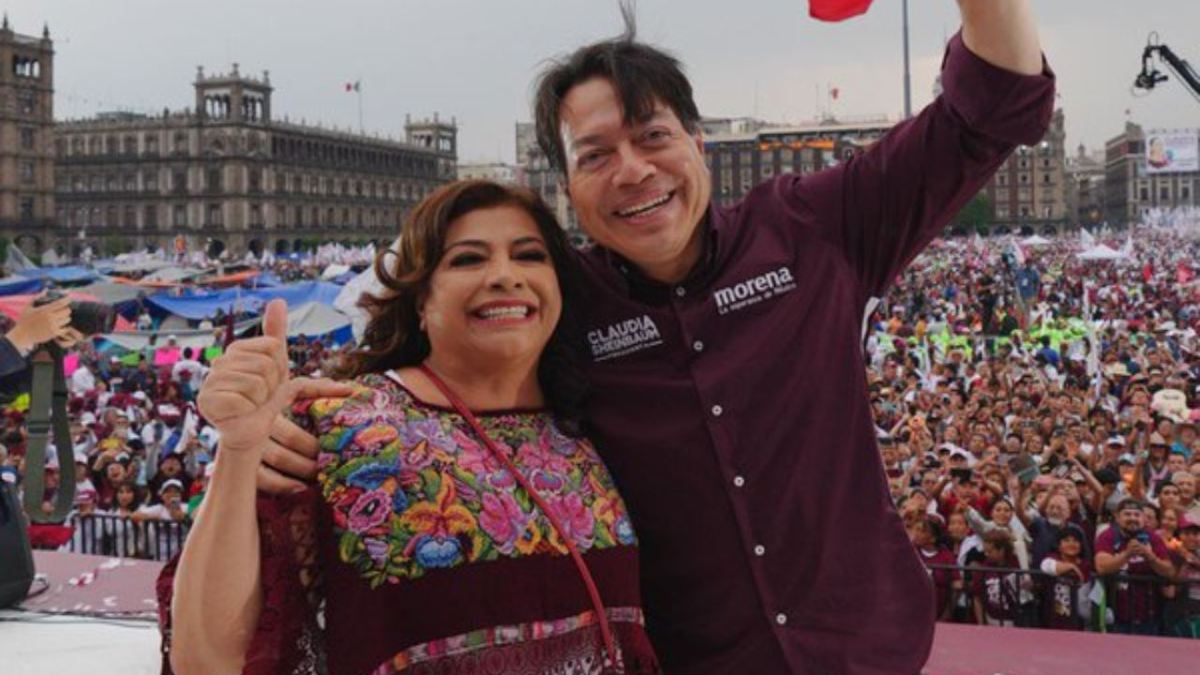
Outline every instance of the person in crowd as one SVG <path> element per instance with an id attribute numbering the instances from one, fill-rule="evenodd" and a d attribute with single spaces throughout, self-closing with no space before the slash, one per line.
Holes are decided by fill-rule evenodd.
<path id="1" fill-rule="evenodd" d="M 954 555 L 940 543 L 942 539 L 940 516 L 923 514 L 909 528 L 910 539 L 926 565 L 934 586 L 936 597 L 935 609 L 939 620 L 949 620 L 953 612 L 953 594 L 956 580 L 961 583 L 961 576 L 952 569 L 956 563 Z"/>
<path id="2" fill-rule="evenodd" d="M 1091 615 L 1090 591 L 1093 575 L 1092 566 L 1084 552 L 1085 533 L 1077 525 L 1069 524 L 1058 532 L 1055 549 L 1041 561 L 1040 570 L 1048 576 L 1040 579 L 1039 590 L 1042 612 L 1040 627 L 1063 630 L 1080 630 L 1087 626 Z"/>
<path id="3" fill-rule="evenodd" d="M 1170 553 L 1158 535 L 1144 528 L 1142 503 L 1127 497 L 1116 506 L 1114 524 L 1099 535 L 1095 543 L 1095 572 L 1100 576 L 1119 575 L 1105 585 L 1115 616 L 1112 632 L 1145 635 L 1159 634 L 1162 605 L 1162 586 L 1143 581 L 1120 578 L 1126 576 L 1173 578 L 1174 574 Z"/>
<path id="4" fill-rule="evenodd" d="M 579 383 L 569 341 L 575 312 L 568 244 L 552 213 L 531 191 L 484 181 L 460 181 L 441 187 L 419 204 L 405 225 L 399 251 L 377 258 L 376 269 L 387 290 L 366 300 L 371 315 L 362 346 L 345 364 L 352 385 L 288 379 L 285 306 L 278 300 L 267 305 L 262 338 L 237 341 L 214 363 L 198 398 L 201 413 L 220 431 L 215 472 L 173 577 L 173 599 L 162 601 L 171 621 L 170 663 L 179 674 L 218 672 L 289 673 L 325 662 L 332 672 L 371 672 L 400 665 L 447 672 L 477 671 L 487 664 L 510 663 L 530 672 L 661 672 L 643 628 L 634 533 L 623 503 L 595 449 L 579 435 Z M 317 487 L 255 506 L 256 475 L 276 415 L 294 402 L 293 412 L 321 441 Z M 412 608 L 451 594 L 460 599 L 432 613 L 413 613 Z M 323 593 L 323 625 L 308 598 Z M 314 547 L 339 553 L 318 563 Z"/>
<path id="5" fill-rule="evenodd" d="M 1017 573 L 1008 570 L 1018 569 L 1012 534 L 1006 530 L 997 528 L 982 535 L 984 559 L 981 565 L 984 569 L 973 572 L 974 617 L 977 624 L 990 626 L 1015 627 L 1021 608 L 1020 591 L 1021 581 Z"/>

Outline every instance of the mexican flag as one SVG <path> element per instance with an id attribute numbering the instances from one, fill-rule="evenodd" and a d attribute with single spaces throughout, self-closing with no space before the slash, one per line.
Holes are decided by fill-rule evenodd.
<path id="1" fill-rule="evenodd" d="M 810 14 L 815 19 L 832 22 L 841 21 L 864 13 L 869 9 L 872 0 L 809 0 Z"/>

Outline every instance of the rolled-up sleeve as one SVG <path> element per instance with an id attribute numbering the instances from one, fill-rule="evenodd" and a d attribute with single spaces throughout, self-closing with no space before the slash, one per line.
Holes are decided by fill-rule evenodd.
<path id="1" fill-rule="evenodd" d="M 1022 75 L 993 66 L 971 52 L 957 34 L 947 46 L 942 73 L 943 93 L 918 115 L 895 126 L 868 150 L 829 170 L 802 177 L 790 173 L 776 183 L 798 226 L 842 251 L 862 286 L 862 301 L 882 295 L 895 276 L 939 233 L 972 197 L 980 191 L 1017 145 L 1041 142 L 1053 116 L 1055 77 L 1047 64 L 1039 75 Z"/>

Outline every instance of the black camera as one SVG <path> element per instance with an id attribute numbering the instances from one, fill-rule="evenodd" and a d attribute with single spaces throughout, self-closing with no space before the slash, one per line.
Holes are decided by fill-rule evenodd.
<path id="1" fill-rule="evenodd" d="M 116 314 L 110 306 L 103 303 L 87 301 L 73 301 L 69 303 L 71 315 L 69 326 L 86 336 L 101 333 L 112 332 L 114 326 Z M 34 306 L 40 306 L 54 302 L 66 296 L 58 291 L 49 291 L 43 296 L 34 300 Z"/>

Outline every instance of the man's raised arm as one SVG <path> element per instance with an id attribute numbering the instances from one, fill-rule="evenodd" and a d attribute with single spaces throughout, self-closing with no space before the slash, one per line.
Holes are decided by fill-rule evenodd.
<path id="1" fill-rule="evenodd" d="M 1035 21 L 1029 0 L 958 0 L 962 18 L 962 38 L 965 46 L 982 59 L 995 66 L 1023 75 L 1036 75 L 1042 72 L 1042 54 Z"/>

